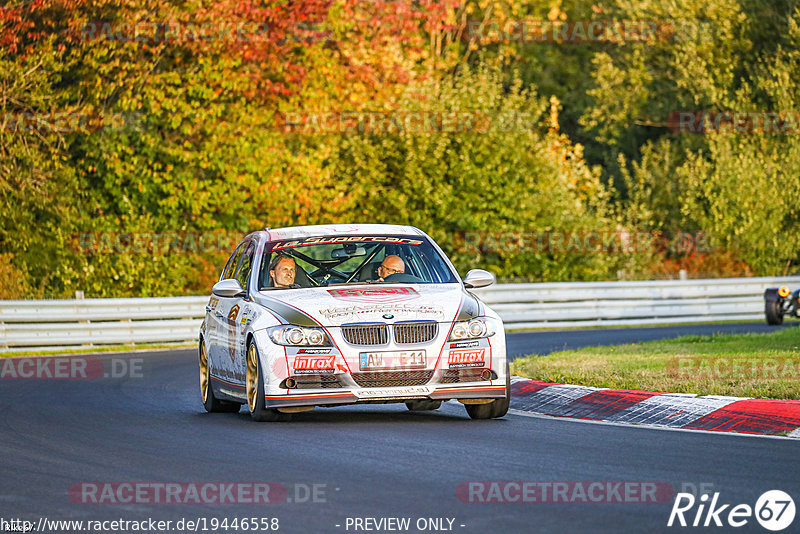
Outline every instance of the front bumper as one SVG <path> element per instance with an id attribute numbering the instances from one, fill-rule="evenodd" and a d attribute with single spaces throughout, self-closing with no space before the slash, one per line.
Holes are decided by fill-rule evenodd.
<path id="1" fill-rule="evenodd" d="M 312 406 L 326 406 L 362 403 L 399 403 L 411 400 L 490 399 L 503 398 L 507 395 L 505 335 L 502 329 L 493 337 L 466 343 L 452 343 L 447 341 L 448 330 L 444 329 L 442 335 L 428 344 L 417 346 L 428 351 L 428 365 L 425 369 L 409 370 L 395 369 L 383 371 L 366 371 L 359 368 L 359 353 L 367 349 L 346 344 L 335 332 L 329 332 L 336 345 L 328 354 L 317 356 L 322 360 L 330 358 L 325 373 L 296 369 L 296 360 L 303 357 L 299 349 L 276 345 L 263 335 L 257 340 L 261 346 L 259 351 L 270 374 L 265 377 L 265 406 L 273 408 Z M 481 351 L 481 361 L 466 366 L 462 363 L 453 363 L 451 355 L 466 351 Z M 396 351 L 405 348 L 390 343 L 379 350 Z M 287 379 L 295 380 L 295 387 L 287 387 Z"/>
<path id="2" fill-rule="evenodd" d="M 498 385 L 496 379 L 494 384 L 467 384 L 456 387 L 446 387 L 434 385 L 414 386 L 391 388 L 376 388 L 342 389 L 335 392 L 320 390 L 299 392 L 295 390 L 283 395 L 265 395 L 266 407 L 324 406 L 342 404 L 369 403 L 387 403 L 404 402 L 410 400 L 428 399 L 437 400 L 485 398 L 504 398 L 506 394 L 505 385 Z"/>

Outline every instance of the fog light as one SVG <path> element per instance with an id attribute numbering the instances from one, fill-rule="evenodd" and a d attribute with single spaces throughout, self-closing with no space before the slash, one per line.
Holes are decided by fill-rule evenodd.
<path id="1" fill-rule="evenodd" d="M 292 389 L 296 387 L 296 380 L 292 378 L 287 378 L 285 381 L 285 385 L 287 389 Z"/>
<path id="2" fill-rule="evenodd" d="M 492 378 L 492 373 L 490 369 L 484 369 L 481 373 L 481 379 L 485 381 L 490 380 L 491 376 Z"/>

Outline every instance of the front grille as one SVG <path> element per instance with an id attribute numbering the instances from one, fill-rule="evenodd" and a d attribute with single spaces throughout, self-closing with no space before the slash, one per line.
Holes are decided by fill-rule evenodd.
<path id="1" fill-rule="evenodd" d="M 343 387 L 340 381 L 334 375 L 326 374 L 322 374 L 318 375 L 298 375 L 293 377 L 296 382 L 296 389 L 306 389 L 329 388 L 341 388 Z"/>
<path id="2" fill-rule="evenodd" d="M 481 375 L 484 370 L 483 368 L 478 368 L 476 369 L 456 369 L 444 370 L 440 382 L 443 383 L 449 383 L 470 382 L 483 381 Z"/>
<path id="3" fill-rule="evenodd" d="M 348 343 L 355 345 L 383 345 L 388 343 L 389 338 L 387 325 L 383 324 L 368 324 L 345 325 L 342 326 L 342 332 L 343 336 Z"/>
<path id="4" fill-rule="evenodd" d="M 428 342 L 436 337 L 438 333 L 438 323 L 434 321 L 425 321 L 421 322 L 403 322 L 394 324 L 394 334 L 395 342 L 399 344 L 412 344 Z"/>
<path id="5" fill-rule="evenodd" d="M 380 372 L 352 373 L 352 377 L 359 386 L 367 388 L 376 387 L 393 387 L 414 386 L 427 384 L 433 376 L 433 370 L 420 370 L 418 371 L 398 371 Z"/>

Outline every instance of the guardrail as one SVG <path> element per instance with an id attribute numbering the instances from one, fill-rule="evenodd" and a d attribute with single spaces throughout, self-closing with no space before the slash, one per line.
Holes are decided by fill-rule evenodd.
<path id="1" fill-rule="evenodd" d="M 561 328 L 570 327 L 661 324 L 665 323 L 764 320 L 763 292 L 767 288 L 786 284 L 793 288 L 800 286 L 800 277 L 771 277 L 767 278 L 742 278 L 656 281 L 556 283 L 530 284 L 509 284 L 493 286 L 475 292 L 502 317 L 507 328 L 527 329 L 534 328 Z"/>
<path id="2" fill-rule="evenodd" d="M 108 344 L 163 343 L 190 341 L 196 339 L 209 296 L 187 297 L 58 300 L 0 301 L 0 351 L 29 350 L 33 348 L 49 349 Z"/>
<path id="3" fill-rule="evenodd" d="M 684 322 L 764 320 L 763 289 L 785 284 L 793 288 L 800 286 L 800 277 L 774 277 L 701 280 L 519 284 L 498 284 L 474 292 L 501 315 L 508 329 L 558 328 L 609 325 L 639 325 Z M 112 344 L 184 342 L 196 340 L 208 296 L 188 297 L 30 301 L 0 301 L 0 351 L 10 351 Z"/>

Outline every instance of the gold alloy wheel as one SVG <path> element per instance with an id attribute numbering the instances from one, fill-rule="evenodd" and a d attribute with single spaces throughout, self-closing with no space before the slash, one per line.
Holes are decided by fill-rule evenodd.
<path id="1" fill-rule="evenodd" d="M 204 343 L 201 343 L 200 348 L 200 386 L 203 402 L 206 403 L 208 398 L 209 378 L 209 370 L 208 359 Z"/>
<path id="2" fill-rule="evenodd" d="M 248 405 L 252 414 L 255 410 L 256 402 L 256 398 L 258 390 L 258 364 L 257 360 L 258 356 L 255 346 L 252 342 L 248 348 L 248 352 L 246 372 L 246 381 Z"/>

